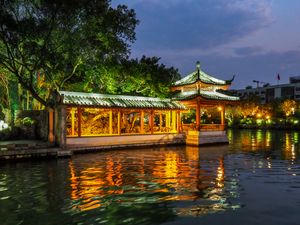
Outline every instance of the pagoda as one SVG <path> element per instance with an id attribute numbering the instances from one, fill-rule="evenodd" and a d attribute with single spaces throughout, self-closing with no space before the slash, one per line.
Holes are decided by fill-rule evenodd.
<path id="1" fill-rule="evenodd" d="M 189 145 L 198 145 L 212 143 L 228 142 L 225 130 L 225 109 L 226 105 L 231 105 L 236 103 L 239 101 L 239 97 L 231 96 L 226 93 L 235 77 L 229 80 L 222 80 L 214 77 L 206 73 L 200 69 L 200 62 L 197 62 L 197 70 L 177 81 L 170 87 L 173 94 L 172 100 L 183 103 L 190 111 L 181 114 L 182 122 L 181 127 L 182 131 L 186 133 L 186 143 Z M 184 119 L 187 117 L 191 117 L 185 123 Z"/>

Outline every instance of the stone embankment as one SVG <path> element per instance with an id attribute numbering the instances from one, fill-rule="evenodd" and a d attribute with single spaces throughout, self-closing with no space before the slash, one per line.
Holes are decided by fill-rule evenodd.
<path id="1" fill-rule="evenodd" d="M 36 141 L 30 141 L 24 140 L 26 141 L 16 141 L 0 142 L 0 160 L 9 159 L 19 159 L 30 158 L 51 157 L 66 157 L 71 155 L 71 151 L 69 150 L 63 150 L 59 148 L 51 146 L 46 142 Z"/>

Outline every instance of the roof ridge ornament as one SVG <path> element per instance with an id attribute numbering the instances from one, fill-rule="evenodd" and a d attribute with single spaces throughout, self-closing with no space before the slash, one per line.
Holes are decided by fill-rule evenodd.
<path id="1" fill-rule="evenodd" d="M 233 79 L 227 80 L 226 79 L 226 84 L 230 84 L 234 81 L 236 74 L 234 74 L 232 78 Z"/>
<path id="2" fill-rule="evenodd" d="M 197 80 L 200 80 L 200 61 L 198 61 L 196 62 L 197 72 L 197 77 L 198 75 Z"/>

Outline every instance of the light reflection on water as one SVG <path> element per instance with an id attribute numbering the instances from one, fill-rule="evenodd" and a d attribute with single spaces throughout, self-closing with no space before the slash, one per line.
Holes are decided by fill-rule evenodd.
<path id="1" fill-rule="evenodd" d="M 203 155 L 203 159 L 199 159 L 199 149 L 195 147 L 181 147 L 179 148 L 168 148 L 156 150 L 142 150 L 134 151 L 129 153 L 124 151 L 117 154 L 114 152 L 108 152 L 94 155 L 92 162 L 90 156 L 81 156 L 69 162 L 70 174 L 72 209 L 81 211 L 90 210 L 100 207 L 106 207 L 114 202 L 124 206 L 149 203 L 180 202 L 184 205 L 189 202 L 187 206 L 174 207 L 174 216 L 178 214 L 182 215 L 186 214 L 190 215 L 197 214 L 205 208 L 205 213 L 223 210 L 233 207 L 236 208 L 240 205 L 230 205 L 226 203 L 227 198 L 232 196 L 236 190 L 231 188 L 225 181 L 224 156 L 227 147 L 220 150 L 209 149 L 214 152 L 213 158 L 207 162 L 205 154 Z"/>
<path id="2" fill-rule="evenodd" d="M 232 224 L 295 224 L 300 218 L 297 213 L 300 203 L 300 166 L 298 161 L 299 147 L 299 133 L 293 132 L 253 130 L 228 130 L 228 136 L 230 140 L 230 145 L 197 148 L 184 146 L 99 152 L 94 154 L 76 155 L 71 159 L 10 163 L 0 165 L 0 224 L 36 224 L 39 220 L 46 224 L 178 224 L 184 223 L 189 224 L 217 224 L 228 221 Z"/>

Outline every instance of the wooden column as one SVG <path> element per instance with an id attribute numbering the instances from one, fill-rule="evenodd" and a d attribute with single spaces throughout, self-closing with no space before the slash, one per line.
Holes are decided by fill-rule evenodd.
<path id="1" fill-rule="evenodd" d="M 71 108 L 71 112 L 70 110 L 71 114 L 71 135 L 74 136 L 75 134 L 75 112 L 74 108 Z"/>
<path id="2" fill-rule="evenodd" d="M 177 132 L 180 133 L 181 131 L 181 118 L 180 111 L 177 111 Z"/>
<path id="3" fill-rule="evenodd" d="M 196 130 L 200 131 L 201 117 L 200 107 L 200 103 L 201 102 L 197 101 L 196 110 Z"/>
<path id="4" fill-rule="evenodd" d="M 162 114 L 160 111 L 159 116 L 159 122 L 160 126 L 159 130 L 161 133 L 162 129 Z"/>
<path id="5" fill-rule="evenodd" d="M 171 130 L 171 111 L 168 111 L 166 115 L 166 123 L 167 131 L 170 132 Z"/>
<path id="6" fill-rule="evenodd" d="M 155 133 L 154 132 L 154 112 L 155 111 L 151 110 L 150 115 L 150 124 L 151 134 Z"/>
<path id="7" fill-rule="evenodd" d="M 172 116 L 172 131 L 175 132 L 176 130 L 176 123 L 177 125 L 176 118 L 176 111 L 173 111 L 171 112 Z"/>
<path id="8" fill-rule="evenodd" d="M 48 111 L 48 140 L 50 144 L 54 144 L 55 139 L 54 136 L 54 110 L 50 108 Z"/>
<path id="9" fill-rule="evenodd" d="M 113 121 L 113 114 L 111 109 L 109 112 L 109 134 L 112 135 L 113 133 L 113 129 L 112 125 Z"/>
<path id="10" fill-rule="evenodd" d="M 145 133 L 144 128 L 144 112 L 142 109 L 141 114 L 141 119 L 140 117 L 141 121 L 141 132 L 139 133 L 144 134 Z"/>
<path id="11" fill-rule="evenodd" d="M 81 127 L 82 119 L 82 111 L 81 107 L 78 107 L 77 109 L 78 123 L 78 137 L 81 137 L 82 133 Z"/>
<path id="12" fill-rule="evenodd" d="M 118 135 L 121 135 L 121 113 L 119 109 L 118 112 Z"/>
<path id="13" fill-rule="evenodd" d="M 222 128 L 224 131 L 225 125 L 225 106 L 222 106 L 221 113 L 221 122 Z"/>

